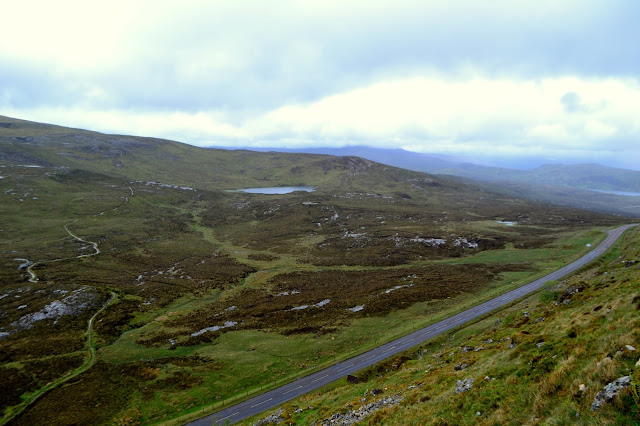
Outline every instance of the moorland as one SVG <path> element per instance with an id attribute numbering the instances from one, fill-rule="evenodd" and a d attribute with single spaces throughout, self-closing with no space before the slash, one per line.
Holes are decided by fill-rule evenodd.
<path id="1" fill-rule="evenodd" d="M 523 284 L 583 255 L 603 238 L 605 229 L 628 222 L 627 218 L 525 200 L 464 182 L 388 166 L 356 157 L 206 149 L 159 139 L 106 134 L 0 117 L 0 352 L 2 422 L 76 424 L 164 422 L 188 413 L 205 413 L 364 350 Z M 314 186 L 316 191 L 269 195 L 237 192 L 241 187 Z"/>
<path id="2" fill-rule="evenodd" d="M 640 337 L 640 288 L 640 229 L 636 228 L 630 231 L 603 257 L 570 276 L 558 281 L 548 282 L 543 290 L 527 297 L 501 311 L 448 333 L 358 373 L 356 383 L 340 380 L 267 412 L 268 418 L 283 424 L 345 424 L 358 420 L 358 424 L 404 425 L 408 424 L 449 425 L 545 424 L 552 425 L 634 425 L 640 423 L 640 362 L 637 348 Z M 616 397 L 608 400 L 601 396 L 605 386 L 625 377 L 630 378 L 630 386 L 621 389 Z M 264 414 L 241 423 L 250 424 L 265 418 Z"/>

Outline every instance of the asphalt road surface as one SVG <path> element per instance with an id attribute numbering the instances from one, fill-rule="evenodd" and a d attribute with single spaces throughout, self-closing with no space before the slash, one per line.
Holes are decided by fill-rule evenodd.
<path id="1" fill-rule="evenodd" d="M 581 258 L 566 266 L 552 273 L 488 301 L 364 353 L 334 365 L 245 401 L 229 407 L 209 416 L 197 420 L 188 424 L 196 426 L 231 424 L 277 406 L 281 404 L 383 360 L 422 343 L 472 320 L 506 305 L 544 286 L 546 282 L 560 279 L 590 262 L 605 252 L 627 229 L 636 225 L 632 224 L 623 226 L 609 232 L 607 238 L 597 247 Z"/>

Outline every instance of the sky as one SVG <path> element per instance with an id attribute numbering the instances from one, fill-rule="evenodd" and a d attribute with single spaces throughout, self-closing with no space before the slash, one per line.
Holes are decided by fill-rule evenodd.
<path id="1" fill-rule="evenodd" d="M 180 1 L 45 1 L 23 0 L 3 4 L 0 31 L 0 115 L 106 132 L 166 138 L 200 146 L 288 148 L 366 146 L 457 156 L 485 163 L 528 160 L 530 164 L 592 162 L 640 170 L 640 9 L 640 2 L 615 0 L 462 1 L 458 0 L 331 1 L 236 0 Z"/>

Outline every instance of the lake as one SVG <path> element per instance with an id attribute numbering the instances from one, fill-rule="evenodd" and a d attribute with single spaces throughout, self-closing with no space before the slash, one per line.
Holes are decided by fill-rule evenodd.
<path id="1" fill-rule="evenodd" d="M 286 194 L 291 193 L 297 191 L 311 192 L 315 191 L 315 187 L 311 186 L 292 186 L 288 187 L 274 187 L 256 188 L 252 188 L 240 189 L 236 191 L 242 192 L 261 194 Z"/>
<path id="2" fill-rule="evenodd" d="M 592 191 L 603 193 L 618 195 L 623 196 L 629 196 L 636 197 L 640 196 L 640 192 L 631 192 L 619 191 L 607 190 L 589 189 Z"/>

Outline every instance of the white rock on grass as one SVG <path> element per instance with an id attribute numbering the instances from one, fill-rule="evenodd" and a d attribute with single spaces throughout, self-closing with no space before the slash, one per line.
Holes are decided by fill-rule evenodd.
<path id="1" fill-rule="evenodd" d="M 597 394 L 592 404 L 591 408 L 592 412 L 598 410 L 605 403 L 611 402 L 618 394 L 621 390 L 631 385 L 631 380 L 630 376 L 623 376 L 608 384 Z"/>
<path id="2" fill-rule="evenodd" d="M 475 380 L 475 378 L 468 378 L 470 379 L 458 380 L 457 382 L 455 391 L 456 393 L 457 394 L 471 390 L 473 383 Z"/>

